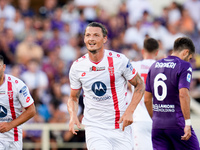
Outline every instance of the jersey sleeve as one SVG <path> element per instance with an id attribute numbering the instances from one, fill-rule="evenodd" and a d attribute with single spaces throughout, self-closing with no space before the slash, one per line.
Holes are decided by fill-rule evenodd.
<path id="1" fill-rule="evenodd" d="M 130 61 L 127 57 L 124 57 L 123 62 L 123 69 L 124 67 L 123 76 L 128 80 L 130 80 L 134 78 L 137 73 L 137 71 L 132 65 Z"/>
<path id="2" fill-rule="evenodd" d="M 180 76 L 179 79 L 179 83 L 178 85 L 179 89 L 184 88 L 190 89 L 190 84 L 192 77 L 192 68 L 190 63 L 185 63 L 181 65 L 179 76 Z"/>
<path id="3" fill-rule="evenodd" d="M 29 107 L 32 103 L 33 105 L 34 101 L 30 93 L 28 88 L 23 81 L 19 80 L 17 81 L 19 82 L 18 85 L 17 91 L 18 93 L 18 97 L 21 104 L 24 108 Z"/>
<path id="4" fill-rule="evenodd" d="M 81 87 L 81 83 L 77 76 L 78 71 L 77 73 L 75 69 L 76 68 L 74 64 L 71 65 L 73 66 L 71 66 L 69 74 L 70 84 L 71 89 L 80 89 Z"/>

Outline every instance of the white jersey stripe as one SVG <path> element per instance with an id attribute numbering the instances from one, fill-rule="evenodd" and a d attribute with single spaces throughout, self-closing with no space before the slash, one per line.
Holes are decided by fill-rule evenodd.
<path id="1" fill-rule="evenodd" d="M 108 68 L 110 76 L 110 82 L 112 95 L 114 104 L 115 114 L 115 129 L 118 129 L 119 128 L 119 124 L 118 122 L 120 118 L 120 113 L 118 103 L 118 99 L 115 86 L 115 76 L 114 72 L 113 59 L 112 57 L 107 57 L 108 59 L 109 68 Z"/>
<path id="2" fill-rule="evenodd" d="M 14 119 L 15 121 L 16 117 L 14 106 L 13 96 L 12 83 L 8 81 L 8 93 L 10 108 L 13 121 Z M 14 141 L 18 141 L 18 130 L 16 126 L 14 129 Z"/>

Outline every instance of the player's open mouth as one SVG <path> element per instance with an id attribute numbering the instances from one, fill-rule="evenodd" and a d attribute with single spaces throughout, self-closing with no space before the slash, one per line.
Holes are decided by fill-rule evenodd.
<path id="1" fill-rule="evenodd" d="M 96 43 L 89 43 L 90 46 L 96 45 Z"/>

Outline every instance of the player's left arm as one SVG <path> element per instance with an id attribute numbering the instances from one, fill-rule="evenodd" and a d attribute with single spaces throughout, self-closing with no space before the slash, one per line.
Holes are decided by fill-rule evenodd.
<path id="1" fill-rule="evenodd" d="M 190 63 L 186 62 L 183 62 L 179 74 L 180 75 L 179 80 L 179 86 L 178 84 L 179 90 L 179 96 L 180 104 L 184 119 L 185 119 L 185 123 L 184 134 L 185 135 L 181 136 L 182 141 L 183 140 L 188 140 L 191 136 L 191 128 L 190 111 L 190 95 L 189 93 L 190 85 L 192 77 L 192 67 Z"/>
<path id="2" fill-rule="evenodd" d="M 151 92 L 145 91 L 144 96 L 144 102 L 148 112 L 151 118 L 152 118 L 153 114 L 152 100 L 153 97 Z"/>
<path id="3" fill-rule="evenodd" d="M 138 73 L 137 73 L 133 79 L 129 80 L 130 85 L 131 84 L 135 87 L 131 102 L 130 103 L 128 107 L 123 115 L 120 119 L 119 123 L 121 123 L 123 120 L 123 125 L 122 129 L 123 131 L 125 127 L 133 123 L 133 113 L 141 99 L 144 93 L 145 86 L 143 81 Z"/>
<path id="4" fill-rule="evenodd" d="M 184 133 L 186 133 L 180 138 L 183 140 L 188 140 L 191 136 L 191 129 L 190 124 L 191 126 L 190 117 L 190 99 L 189 90 L 186 88 L 183 88 L 179 89 L 179 96 L 181 108 L 184 118 L 184 119 L 189 121 L 189 124 L 185 123 Z"/>
<path id="5" fill-rule="evenodd" d="M 32 103 L 29 107 L 25 108 L 25 110 L 19 117 L 15 119 L 10 122 L 4 122 L 0 123 L 0 133 L 2 133 L 7 132 L 13 128 L 18 126 L 22 124 L 31 118 L 36 114 L 36 111 L 34 103 Z"/>

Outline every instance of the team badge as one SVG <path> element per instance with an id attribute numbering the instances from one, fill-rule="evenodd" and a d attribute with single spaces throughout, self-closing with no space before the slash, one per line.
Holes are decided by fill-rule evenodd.
<path id="1" fill-rule="evenodd" d="M 20 89 L 19 93 L 22 93 L 25 98 L 28 94 L 27 89 L 27 87 L 25 86 L 23 86 L 21 90 Z"/>
<path id="2" fill-rule="evenodd" d="M 110 76 L 114 76 L 114 67 L 108 67 L 108 69 Z"/>
<path id="3" fill-rule="evenodd" d="M 130 69 L 133 73 L 133 68 L 131 63 L 130 62 L 129 60 L 126 67 L 126 68 L 130 68 Z"/>
<path id="4" fill-rule="evenodd" d="M 190 82 L 191 82 L 191 74 L 189 72 L 187 75 L 187 81 Z"/>

